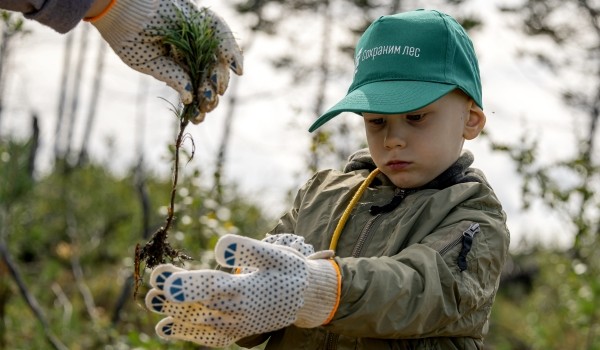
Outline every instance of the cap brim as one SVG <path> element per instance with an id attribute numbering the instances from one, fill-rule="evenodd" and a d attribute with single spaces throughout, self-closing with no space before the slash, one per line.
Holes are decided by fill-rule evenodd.
<path id="1" fill-rule="evenodd" d="M 309 132 L 312 132 L 342 112 L 390 114 L 400 114 L 416 110 L 424 107 L 434 102 L 451 91 L 458 87 L 453 84 L 448 84 L 418 81 L 380 81 L 361 86 L 349 93 L 339 102 L 317 119 L 309 128 Z"/>

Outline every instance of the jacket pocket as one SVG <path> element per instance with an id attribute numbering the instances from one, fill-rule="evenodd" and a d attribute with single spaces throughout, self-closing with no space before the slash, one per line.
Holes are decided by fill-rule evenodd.
<path id="1" fill-rule="evenodd" d="M 471 223 L 465 230 L 451 238 L 449 242 L 437 249 L 436 250 L 443 256 L 457 246 L 462 245 L 459 253 L 457 259 L 456 263 L 461 273 L 468 268 L 467 256 L 471 249 L 474 240 L 476 235 L 480 232 L 480 225 L 477 223 Z"/>

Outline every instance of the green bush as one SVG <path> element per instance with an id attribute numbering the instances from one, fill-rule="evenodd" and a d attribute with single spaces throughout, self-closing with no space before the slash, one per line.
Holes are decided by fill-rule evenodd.
<path id="1" fill-rule="evenodd" d="M 123 177 L 116 176 L 101 165 L 92 163 L 77 168 L 58 164 L 52 172 L 37 179 L 28 175 L 27 162 L 30 148 L 27 143 L 8 142 L 0 145 L 0 158 L 3 162 L 0 172 L 2 236 L 28 290 L 36 299 L 50 325 L 50 329 L 45 329 L 34 315 L 2 261 L 0 269 L 0 348 L 15 349 L 53 349 L 45 335 L 48 330 L 69 349 L 198 349 L 193 344 L 182 342 L 164 342 L 155 335 L 154 326 L 161 316 L 146 311 L 142 301 L 148 287 L 141 285 L 137 298 L 133 300 L 132 279 L 135 245 L 145 243 L 151 233 L 163 224 L 171 186 L 170 180 L 145 174 L 144 189 L 149 197 L 148 232 L 144 233 L 142 203 L 135 171 Z M 211 252 L 219 236 L 228 233 L 236 233 L 258 237 L 266 233 L 268 220 L 259 207 L 237 194 L 234 187 L 228 188 L 221 197 L 221 203 L 215 200 L 211 189 L 203 185 L 200 171 L 188 170 L 181 178 L 177 200 L 176 221 L 169 238 L 172 245 L 194 258 L 187 266 L 214 267 Z M 116 316 L 119 300 L 124 300 L 124 305 Z"/>

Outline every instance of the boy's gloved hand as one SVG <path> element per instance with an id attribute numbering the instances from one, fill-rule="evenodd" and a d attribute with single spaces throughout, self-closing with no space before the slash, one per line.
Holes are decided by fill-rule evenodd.
<path id="1" fill-rule="evenodd" d="M 314 248 L 311 244 L 305 243 L 304 237 L 289 233 L 284 233 L 280 234 L 275 234 L 273 235 L 269 234 L 261 241 L 268 243 L 285 246 L 292 248 L 296 250 L 306 257 L 310 256 L 311 254 L 315 253 Z"/>
<path id="2" fill-rule="evenodd" d="M 205 82 L 200 85 L 198 91 L 192 91 L 192 86 L 188 73 L 170 57 L 167 48 L 162 44 L 157 32 L 169 27 L 174 22 L 178 21 L 177 9 L 183 12 L 187 18 L 198 18 L 198 22 L 203 19 L 198 8 L 191 0 L 115 0 L 116 4 L 97 19 L 90 20 L 115 52 L 127 65 L 136 70 L 150 75 L 164 82 L 178 92 L 184 105 L 193 102 L 193 94 L 197 94 L 200 102 L 199 115 L 192 121 L 197 123 L 202 121 L 206 113 L 214 109 L 218 103 L 218 95 L 224 94 L 229 82 L 229 69 L 240 76 L 243 72 L 242 53 L 225 21 L 212 11 L 205 9 L 204 16 L 206 16 L 220 39 L 218 55 L 218 63 Z"/>
<path id="3" fill-rule="evenodd" d="M 146 306 L 155 312 L 170 316 L 157 323 L 156 333 L 163 338 L 185 340 L 212 347 L 224 347 L 244 337 L 276 330 L 293 324 L 299 327 L 315 327 L 328 323 L 336 310 L 339 299 L 340 281 L 339 269 L 332 259 L 308 259 L 294 249 L 235 235 L 226 235 L 220 239 L 215 248 L 216 261 L 227 268 L 248 267 L 253 271 L 243 274 L 228 274 L 222 271 L 210 270 L 187 271 L 168 265 L 160 265 L 151 274 L 150 282 L 153 287 L 146 296 Z"/>

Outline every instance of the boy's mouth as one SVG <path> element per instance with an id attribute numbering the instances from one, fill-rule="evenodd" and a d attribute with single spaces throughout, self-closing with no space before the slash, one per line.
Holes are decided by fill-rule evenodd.
<path id="1" fill-rule="evenodd" d="M 412 164 L 412 162 L 397 160 L 393 160 L 386 163 L 386 166 L 392 170 L 402 170 Z"/>

